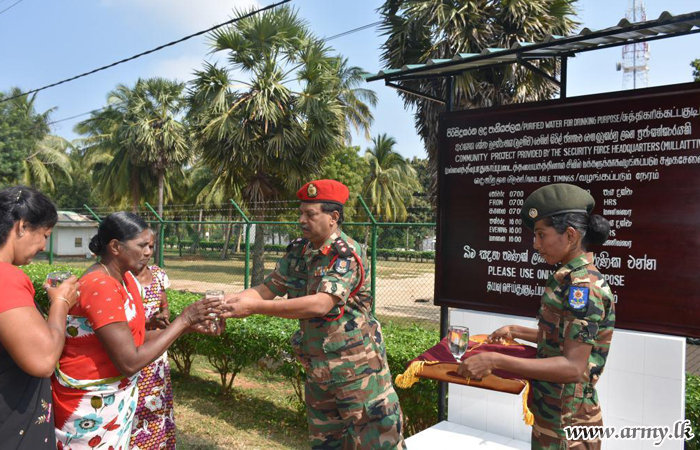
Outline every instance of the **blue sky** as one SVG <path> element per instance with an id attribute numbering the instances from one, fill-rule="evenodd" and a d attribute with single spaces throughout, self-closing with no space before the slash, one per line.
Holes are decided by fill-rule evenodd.
<path id="1" fill-rule="evenodd" d="M 15 86 L 30 90 L 132 55 L 227 20 L 233 8 L 274 3 L 266 0 L 69 0 L 59 2 L 47 0 L 25 0 L 0 15 L 0 91 Z M 109 70 L 39 93 L 37 101 L 39 111 L 57 107 L 51 118 L 58 120 L 104 106 L 107 93 L 119 83 L 132 85 L 138 77 L 160 76 L 188 80 L 205 58 L 210 58 L 206 37 L 200 37 Z M 383 3 L 379 0 L 295 0 L 291 2 L 317 35 L 328 37 L 378 20 L 377 8 Z M 620 90 L 623 76 L 615 70 L 615 63 L 621 60 L 621 48 L 584 53 L 569 62 L 569 96 Z M 387 133 L 398 141 L 397 150 L 406 157 L 425 157 L 426 153 L 414 129 L 412 113 L 405 110 L 395 91 L 378 82 L 368 84 L 380 97 L 371 134 Z M 650 86 L 691 81 L 690 60 L 700 57 L 700 35 L 650 42 Z M 332 40 L 331 45 L 349 59 L 350 63 L 371 72 L 381 69 L 379 48 L 383 39 L 375 28 Z M 579 0 L 579 20 L 586 28 L 599 29 L 615 25 L 625 14 L 629 0 Z M 700 9 L 697 0 L 646 0 L 647 17 L 654 20 L 665 10 L 677 15 Z M 83 117 L 54 125 L 54 133 L 70 139 L 77 138 L 71 128 Z M 364 148 L 371 144 L 363 138 L 356 136 L 353 143 Z M 17 0 L 0 0 L 0 11 L 13 4 Z"/>

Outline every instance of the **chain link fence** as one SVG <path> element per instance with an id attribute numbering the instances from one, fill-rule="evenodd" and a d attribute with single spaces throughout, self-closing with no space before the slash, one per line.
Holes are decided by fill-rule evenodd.
<path id="1" fill-rule="evenodd" d="M 149 204 L 135 212 L 149 222 L 159 238 L 155 258 L 163 266 L 171 281 L 172 289 L 201 293 L 212 288 L 234 292 L 259 283 L 275 266 L 276 262 L 284 253 L 289 242 L 301 234 L 298 224 L 298 201 L 279 201 L 248 205 L 245 209 L 231 201 L 221 205 L 167 205 L 160 216 Z M 382 222 L 375 209 L 358 200 L 345 206 L 345 221 L 340 229 L 365 248 L 371 275 L 366 281 L 374 294 L 376 315 L 382 320 L 390 320 L 407 324 L 423 323 L 438 327 L 440 309 L 433 304 L 435 244 L 435 224 L 431 222 L 413 223 Z M 96 232 L 99 221 L 116 209 L 87 206 L 79 211 L 61 212 L 47 250 L 40 258 L 49 262 L 80 268 L 87 267 L 95 261 L 88 248 L 89 240 Z M 431 217 L 432 211 L 420 211 L 420 217 Z"/>

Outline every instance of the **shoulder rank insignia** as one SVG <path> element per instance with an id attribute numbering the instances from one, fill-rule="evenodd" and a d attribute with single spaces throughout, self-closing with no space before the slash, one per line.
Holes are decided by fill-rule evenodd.
<path id="1" fill-rule="evenodd" d="M 589 288 L 585 287 L 571 286 L 569 292 L 568 302 L 570 307 L 575 310 L 580 310 L 586 307 L 588 302 L 589 294 Z"/>
<path id="2" fill-rule="evenodd" d="M 333 267 L 333 270 L 340 274 L 344 274 L 348 272 L 350 270 L 351 264 L 351 260 L 348 258 L 338 258 L 335 263 Z"/>
<path id="3" fill-rule="evenodd" d="M 352 256 L 352 249 L 342 238 L 338 237 L 334 242 L 333 245 L 340 258 L 348 258 Z"/>

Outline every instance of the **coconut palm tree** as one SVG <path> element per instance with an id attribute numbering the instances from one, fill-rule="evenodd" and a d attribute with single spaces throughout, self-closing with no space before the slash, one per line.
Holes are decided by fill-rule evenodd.
<path id="1" fill-rule="evenodd" d="M 365 127 L 371 120 L 363 100 L 374 102 L 373 94 L 356 90 L 359 69 L 348 67 L 345 61 L 332 55 L 330 48 L 310 33 L 307 26 L 291 8 L 282 7 L 240 20 L 233 26 L 216 30 L 211 37 L 212 51 L 227 53 L 229 66 L 223 67 L 206 63 L 190 87 L 190 121 L 197 146 L 201 151 L 203 161 L 216 173 L 218 185 L 236 186 L 256 220 L 266 219 L 268 202 L 287 196 L 320 170 L 319 164 L 325 157 L 343 146 L 350 126 Z M 253 264 L 253 284 L 262 281 L 264 232 L 256 227 Z M 236 80 L 231 73 L 241 74 Z"/>
<path id="2" fill-rule="evenodd" d="M 364 195 L 374 206 L 377 215 L 384 220 L 393 221 L 405 221 L 407 217 L 407 205 L 413 193 L 420 189 L 415 171 L 407 160 L 394 150 L 396 143 L 395 138 L 382 134 L 373 139 L 373 148 L 368 148 L 365 154 L 365 158 L 369 166 L 369 174 L 365 182 Z"/>
<path id="3" fill-rule="evenodd" d="M 64 177 L 70 185 L 72 181 L 71 175 L 72 169 L 72 165 L 67 151 L 71 147 L 71 143 L 61 137 L 50 135 L 46 135 L 38 144 L 34 150 L 23 161 L 24 168 L 23 183 L 51 193 L 55 192 L 55 182 L 57 177 Z"/>
<path id="4" fill-rule="evenodd" d="M 459 53 L 478 53 L 488 47 L 507 48 L 516 42 L 532 42 L 544 39 L 547 35 L 566 35 L 572 33 L 577 24 L 573 19 L 576 0 L 386 0 L 380 11 L 383 18 L 383 31 L 386 36 L 382 58 L 386 68 L 397 68 L 407 64 L 424 63 L 430 59 L 448 59 Z M 517 65 L 512 65 L 467 72 L 455 78 L 454 109 L 475 108 L 551 98 L 559 90 L 543 78 Z M 427 100 L 399 92 L 407 107 L 415 108 L 415 120 L 416 128 L 426 147 L 433 176 L 433 194 L 436 188 L 438 116 L 445 108 Z M 434 79 L 400 82 L 406 87 L 441 98 L 447 97 L 445 79 Z M 555 74 L 557 69 L 552 59 L 535 64 L 548 73 Z"/>

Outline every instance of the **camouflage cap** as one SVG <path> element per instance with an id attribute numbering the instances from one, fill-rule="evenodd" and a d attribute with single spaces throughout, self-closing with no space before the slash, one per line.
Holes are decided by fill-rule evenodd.
<path id="1" fill-rule="evenodd" d="M 595 201 L 589 192 L 575 185 L 567 184 L 553 184 L 542 187 L 531 193 L 525 201 L 521 210 L 521 216 L 524 224 L 530 229 L 534 229 L 535 224 L 538 220 L 558 214 L 573 212 L 577 212 L 585 214 L 589 214 L 595 206 Z"/>

